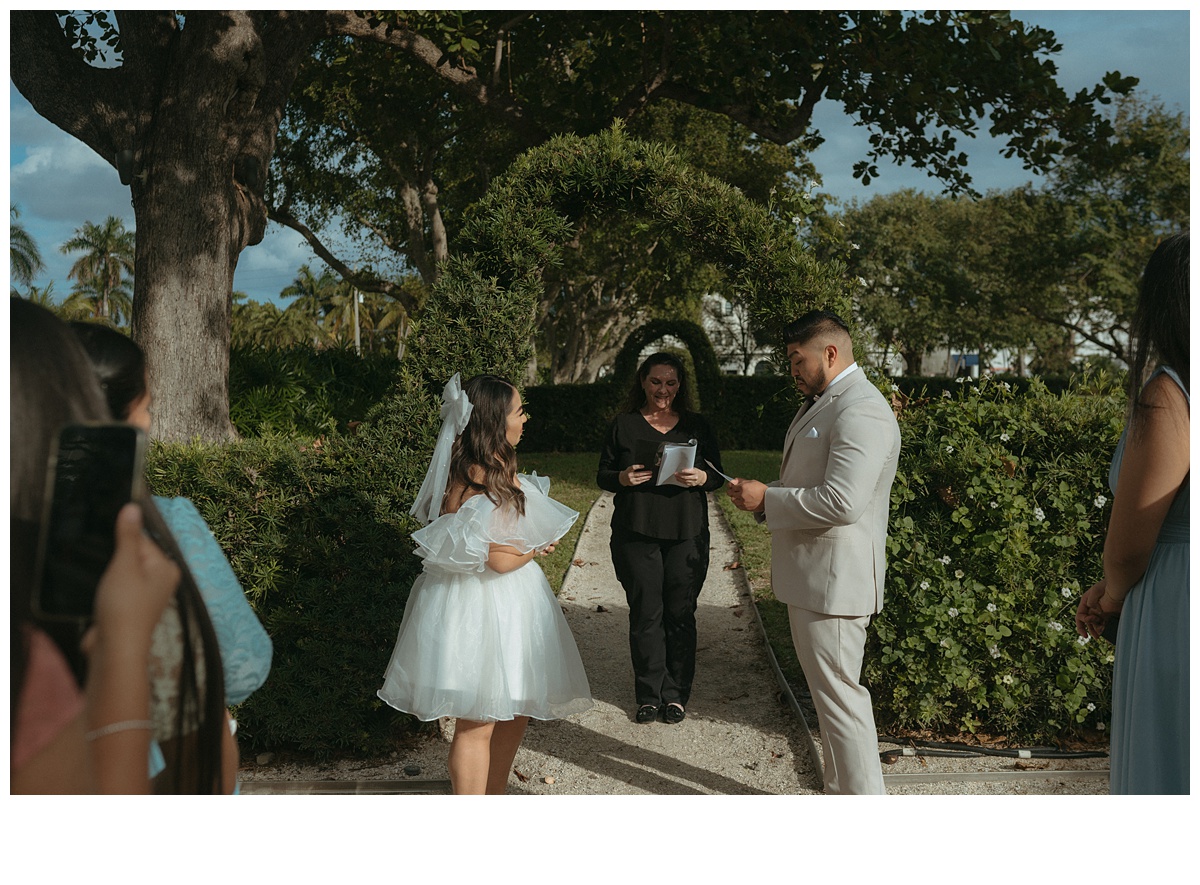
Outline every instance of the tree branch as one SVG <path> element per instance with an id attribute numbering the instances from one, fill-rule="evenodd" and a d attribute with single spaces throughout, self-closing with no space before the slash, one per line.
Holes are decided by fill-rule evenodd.
<path id="1" fill-rule="evenodd" d="M 1021 312 L 1039 321 L 1071 331 L 1079 335 L 1083 338 L 1115 356 L 1118 360 L 1127 361 L 1127 355 L 1124 349 L 1114 340 L 1106 342 L 1084 327 L 1074 322 L 1033 310 L 1027 307 L 1020 307 Z M 1110 334 L 1114 333 L 1119 327 L 1114 326 L 1108 330 Z"/>
<path id="2" fill-rule="evenodd" d="M 15 85 L 40 115 L 64 131 L 81 140 L 114 166 L 118 147 L 113 137 L 113 129 L 127 122 L 131 114 L 130 93 L 123 88 L 125 79 L 120 68 L 103 69 L 90 66 L 70 46 L 55 13 L 50 10 L 10 12 L 10 75 Z"/>
<path id="3" fill-rule="evenodd" d="M 447 53 L 427 38 L 400 26 L 385 22 L 375 23 L 359 14 L 345 11 L 330 11 L 325 13 L 326 31 L 330 36 L 346 36 L 396 47 L 406 52 L 461 93 L 470 98 L 486 111 L 506 123 L 521 137 L 533 145 L 546 141 L 549 135 L 531 119 L 526 108 L 506 94 L 492 92 L 485 81 L 476 75 L 473 69 L 456 66 L 449 61 Z"/>
<path id="4" fill-rule="evenodd" d="M 284 209 L 267 206 L 269 218 L 300 233 L 322 260 L 345 280 L 360 290 L 380 293 L 399 301 L 406 311 L 411 315 L 419 309 L 419 304 L 403 287 L 389 281 L 371 275 L 359 274 L 335 256 L 313 231 Z"/>
<path id="5" fill-rule="evenodd" d="M 748 128 L 761 137 L 784 147 L 802 136 L 809 128 L 813 108 L 822 94 L 811 90 L 805 93 L 805 98 L 790 117 L 780 125 L 752 113 L 744 106 L 716 102 L 706 93 L 701 90 L 671 80 L 658 88 L 656 97 L 673 100 L 724 115 Z"/>

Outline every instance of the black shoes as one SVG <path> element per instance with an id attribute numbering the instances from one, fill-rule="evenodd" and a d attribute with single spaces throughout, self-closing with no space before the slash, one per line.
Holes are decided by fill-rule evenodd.
<path id="1" fill-rule="evenodd" d="M 652 722 L 656 720 L 659 708 L 653 705 L 650 704 L 639 706 L 635 714 L 635 721 L 640 724 Z"/>
<path id="2" fill-rule="evenodd" d="M 677 724 L 683 721 L 686 715 L 685 709 L 680 705 L 676 703 L 671 703 L 663 708 L 663 718 L 666 723 L 671 724 Z"/>

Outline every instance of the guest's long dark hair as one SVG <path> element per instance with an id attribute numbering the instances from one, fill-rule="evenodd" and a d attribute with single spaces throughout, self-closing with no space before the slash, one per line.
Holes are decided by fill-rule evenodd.
<path id="1" fill-rule="evenodd" d="M 145 395 L 147 389 L 145 356 L 143 351 L 132 339 L 113 328 L 96 322 L 74 321 L 68 324 L 71 330 L 81 342 L 113 416 L 120 420 L 127 419 L 131 406 Z"/>
<path id="2" fill-rule="evenodd" d="M 22 525 L 27 530 L 41 523 L 51 441 L 65 423 L 114 420 L 83 348 L 67 326 L 50 312 L 23 299 L 12 298 L 10 312 L 10 416 L 11 480 L 10 503 L 14 532 Z M 140 503 L 146 527 L 180 568 L 181 578 L 175 596 L 183 647 L 173 747 L 163 747 L 169 755 L 168 769 L 155 781 L 156 792 L 207 793 L 220 792 L 225 703 L 219 647 L 200 593 L 167 526 L 148 495 Z M 10 588 L 14 638 L 23 625 L 32 623 L 27 609 L 28 583 Z M 34 550 L 13 545 L 13 573 L 30 580 L 34 572 Z M 13 710 L 23 684 L 25 657 L 12 672 Z M 47 631 L 61 644 L 65 634 L 47 623 Z M 69 645 L 63 651 L 74 664 L 80 657 Z M 205 685 L 201 686 L 196 667 L 202 660 Z M 199 729 L 188 729 L 188 720 L 199 717 Z M 201 648 L 193 647 L 198 636 Z M 23 639 L 19 648 L 26 654 Z"/>
<path id="3" fill-rule="evenodd" d="M 656 352 L 645 358 L 639 367 L 626 398 L 622 411 L 631 413 L 640 411 L 646 402 L 646 395 L 643 385 L 653 368 L 664 365 L 675 369 L 679 384 L 671 408 L 683 418 L 693 411 L 689 380 L 683 362 L 676 355 L 666 352 Z"/>
<path id="4" fill-rule="evenodd" d="M 1164 239 L 1152 254 L 1143 273 L 1138 303 L 1131 328 L 1131 354 L 1128 383 L 1129 416 L 1128 421 L 1132 433 L 1137 433 L 1143 423 L 1144 409 L 1148 408 L 1141 395 L 1148 369 L 1154 364 L 1170 366 L 1178 375 L 1190 392 L 1190 233 L 1183 232 Z"/>
<path id="5" fill-rule="evenodd" d="M 515 449 L 507 438 L 507 420 L 516 387 L 505 379 L 492 375 L 479 375 L 463 384 L 463 390 L 473 407 L 467 426 L 455 441 L 452 451 L 447 492 L 453 487 L 458 486 L 483 493 L 500 508 L 511 503 L 523 516 L 525 499 L 517 478 L 517 458 Z M 481 469 L 482 482 L 477 482 L 472 476 L 472 466 Z"/>

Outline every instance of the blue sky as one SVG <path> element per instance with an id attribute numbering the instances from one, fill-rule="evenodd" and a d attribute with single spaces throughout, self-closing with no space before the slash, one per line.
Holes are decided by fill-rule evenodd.
<path id="1" fill-rule="evenodd" d="M 87 147 L 39 117 L 10 82 L 10 202 L 18 205 L 23 223 L 36 240 L 48 268 L 34 283 L 43 286 L 53 280 L 60 300 L 71 288 L 65 272 L 74 258 L 60 254 L 59 247 L 85 221 L 102 222 L 108 215 L 117 215 L 133 228 L 133 215 L 127 188 L 120 185 L 115 170 Z M 1190 114 L 1190 20 L 1188 11 L 1097 11 L 1014 11 L 1014 16 L 1054 31 L 1064 50 L 1056 56 L 1060 82 L 1069 93 L 1097 84 L 1108 70 L 1141 78 L 1138 92 Z M 819 103 L 813 122 L 827 140 L 812 157 L 824 181 L 823 189 L 841 200 L 860 199 L 908 187 L 937 193 L 941 187 L 921 171 L 880 162 L 881 177 L 866 188 L 852 178 L 853 163 L 866 157 L 866 130 L 852 126 L 835 101 Z M 272 300 L 290 283 L 302 262 L 320 263 L 297 234 L 272 224 L 263 243 L 242 252 L 234 285 L 258 301 Z M 1004 160 L 996 143 L 984 135 L 974 139 L 960 136 L 959 146 L 970 155 L 969 169 L 979 190 L 1014 187 L 1031 179 L 1017 160 Z"/>

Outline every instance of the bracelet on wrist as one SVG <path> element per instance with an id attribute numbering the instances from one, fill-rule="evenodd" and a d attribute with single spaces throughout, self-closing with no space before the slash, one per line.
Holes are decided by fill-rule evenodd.
<path id="1" fill-rule="evenodd" d="M 155 722 L 148 720 L 125 720 L 109 724 L 85 733 L 85 740 L 90 742 L 102 737 L 129 730 L 152 730 Z"/>

